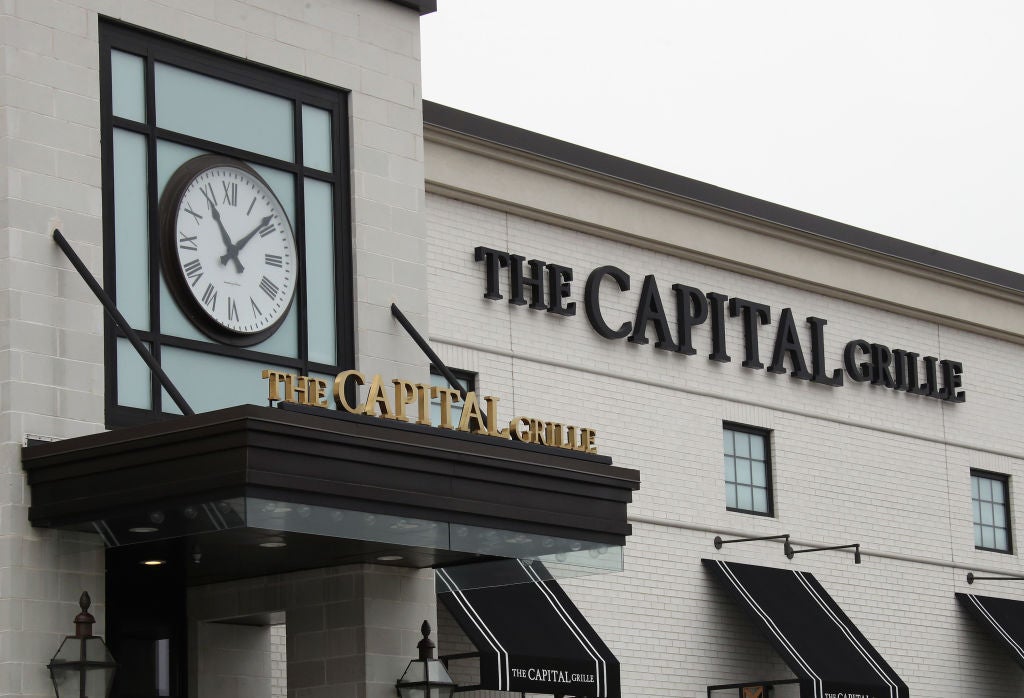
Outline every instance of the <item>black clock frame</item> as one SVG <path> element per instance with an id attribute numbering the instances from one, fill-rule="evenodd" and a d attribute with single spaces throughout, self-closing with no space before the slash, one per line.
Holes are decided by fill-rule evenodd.
<path id="1" fill-rule="evenodd" d="M 261 184 L 277 199 L 272 188 L 253 168 L 236 158 L 215 154 L 204 154 L 191 159 L 180 166 L 169 179 L 159 201 L 159 219 L 161 264 L 169 290 L 188 319 L 207 336 L 214 340 L 225 344 L 243 347 L 255 345 L 267 339 L 275 333 L 288 316 L 297 293 L 297 272 L 292 294 L 287 306 L 275 322 L 259 332 L 249 333 L 235 332 L 216 322 L 206 311 L 189 289 L 189 285 L 177 260 L 177 214 L 179 205 L 186 189 L 202 172 L 220 167 L 229 167 L 241 170 Z M 298 250 L 294 238 L 294 229 L 279 201 L 278 205 L 288 224 L 298 265 Z"/>
<path id="2" fill-rule="evenodd" d="M 165 346 L 285 368 L 295 373 L 332 375 L 355 365 L 354 299 L 349 126 L 349 91 L 335 85 L 320 83 L 103 17 L 99 21 L 100 57 L 100 110 L 102 139 L 104 287 L 117 301 L 117 266 L 114 217 L 113 129 L 144 135 L 147 142 L 148 247 L 155 252 L 149 258 L 149 330 L 135 328 L 142 341 L 148 344 L 158 361 Z M 298 353 L 293 356 L 268 353 L 254 346 L 169 335 L 161 332 L 160 301 L 162 266 L 157 253 L 161 245 L 156 145 L 160 140 L 282 171 L 301 179 L 318 180 L 332 184 L 334 220 L 335 363 L 325 363 L 309 359 L 306 291 L 304 194 L 301 186 L 296 186 L 295 217 L 292 223 L 298 259 L 295 293 L 289 313 L 298 313 Z M 157 61 L 289 99 L 294 104 L 294 163 L 161 128 L 157 125 L 154 74 Z M 107 319 L 104 332 L 106 425 L 113 428 L 163 420 L 173 416 L 156 376 L 150 376 L 151 407 L 147 410 L 118 403 L 117 340 L 125 335 Z M 138 122 L 112 114 L 111 51 L 116 50 L 140 56 L 145 63 L 145 122 Z M 318 107 L 332 113 L 332 171 L 320 171 L 302 163 L 302 105 Z"/>

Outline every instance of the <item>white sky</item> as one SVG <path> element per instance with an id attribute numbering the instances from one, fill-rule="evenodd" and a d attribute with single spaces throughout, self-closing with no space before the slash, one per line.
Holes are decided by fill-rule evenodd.
<path id="1" fill-rule="evenodd" d="M 427 99 L 791 207 L 1024 273 L 1024 4 L 1018 0 L 859 0 L 845 3 L 816 0 L 439 0 L 438 12 L 422 18 L 423 85 Z"/>

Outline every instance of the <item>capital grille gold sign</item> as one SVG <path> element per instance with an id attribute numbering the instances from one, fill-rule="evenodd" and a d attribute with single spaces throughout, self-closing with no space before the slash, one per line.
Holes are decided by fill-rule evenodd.
<path id="1" fill-rule="evenodd" d="M 268 381 L 268 401 L 288 403 L 324 408 L 331 408 L 330 392 L 335 408 L 350 413 L 419 424 L 439 428 L 588 453 L 597 453 L 595 429 L 525 416 L 517 416 L 505 422 L 499 420 L 498 397 L 486 396 L 481 399 L 471 390 L 463 399 L 458 390 L 395 378 L 388 382 L 376 373 L 368 382 L 365 374 L 356 370 L 341 371 L 332 382 L 316 377 L 299 375 L 265 368 L 261 377 Z M 350 382 L 356 386 L 368 386 L 365 399 L 354 403 L 349 400 L 346 390 Z M 441 420 L 435 426 L 431 420 L 431 400 L 438 400 Z M 453 420 L 453 409 L 461 403 L 461 413 L 456 424 Z M 409 414 L 411 407 L 415 407 L 416 416 Z"/>

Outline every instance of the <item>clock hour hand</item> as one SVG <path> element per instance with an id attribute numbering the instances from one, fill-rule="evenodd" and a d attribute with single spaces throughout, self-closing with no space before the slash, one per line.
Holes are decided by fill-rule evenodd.
<path id="1" fill-rule="evenodd" d="M 272 228 L 269 224 L 272 219 L 272 215 L 267 215 L 259 222 L 255 228 L 248 233 L 236 243 L 231 245 L 227 253 L 221 257 L 221 263 L 226 264 L 229 259 L 233 259 L 237 267 L 240 266 L 238 255 L 242 248 L 254 237 L 258 234 L 267 231 Z"/>
<path id="2" fill-rule="evenodd" d="M 221 258 L 221 264 L 226 266 L 228 259 L 233 259 L 235 264 L 236 272 L 240 273 L 244 272 L 244 268 L 237 257 L 237 251 L 228 234 L 223 224 L 218 210 L 214 202 L 207 196 L 207 200 L 210 205 L 212 215 L 219 229 L 223 241 L 227 249 L 227 253 Z"/>

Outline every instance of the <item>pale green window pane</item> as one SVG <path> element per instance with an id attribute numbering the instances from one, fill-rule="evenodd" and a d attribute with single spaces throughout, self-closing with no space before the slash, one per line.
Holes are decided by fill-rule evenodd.
<path id="1" fill-rule="evenodd" d="M 977 524 L 974 526 L 975 540 L 975 546 L 981 546 L 983 538 L 982 533 L 982 527 Z"/>
<path id="2" fill-rule="evenodd" d="M 333 189 L 330 184 L 310 179 L 305 179 L 305 221 L 308 354 L 311 361 L 333 365 L 337 364 L 336 347 L 335 267 L 333 204 Z"/>
<path id="3" fill-rule="evenodd" d="M 295 210 L 295 179 L 293 175 L 283 171 L 251 163 L 247 163 L 266 181 L 280 202 L 288 218 L 290 224 L 294 227 L 296 218 Z"/>
<path id="4" fill-rule="evenodd" d="M 332 161 L 331 112 L 308 105 L 302 105 L 302 122 L 303 158 L 305 166 L 328 172 L 332 172 Z"/>
<path id="5" fill-rule="evenodd" d="M 114 50 L 111 54 L 112 115 L 140 122 L 145 122 L 145 64 L 142 57 Z"/>
<path id="6" fill-rule="evenodd" d="M 753 489 L 753 510 L 755 511 L 764 513 L 768 511 L 767 498 L 766 490 L 758 488 Z"/>
<path id="7" fill-rule="evenodd" d="M 752 491 L 750 486 L 737 486 L 737 505 L 739 509 L 750 510 L 753 508 L 753 502 Z"/>
<path id="8" fill-rule="evenodd" d="M 157 146 L 157 187 L 158 197 L 162 194 L 168 180 L 179 167 L 193 158 L 208 153 L 206 151 L 158 139 Z"/>
<path id="9" fill-rule="evenodd" d="M 743 459 L 737 459 L 736 466 L 736 481 L 741 484 L 751 484 L 751 465 L 749 460 Z"/>
<path id="10" fill-rule="evenodd" d="M 748 457 L 750 456 L 750 435 L 743 433 L 735 433 L 735 447 L 737 456 Z"/>
<path id="11" fill-rule="evenodd" d="M 980 489 L 979 478 L 975 476 L 972 476 L 971 479 L 972 493 L 972 497 L 976 499 L 980 497 Z"/>
<path id="12" fill-rule="evenodd" d="M 255 152 L 288 161 L 294 161 L 293 103 L 285 99 L 165 64 L 157 63 L 155 67 L 156 115 L 157 125 L 177 132 Z"/>
<path id="13" fill-rule="evenodd" d="M 1007 534 L 1005 529 L 995 529 L 994 536 L 995 543 L 994 547 L 999 550 L 1008 550 L 1009 548 Z"/>
<path id="14" fill-rule="evenodd" d="M 764 438 L 760 436 L 750 436 L 750 447 L 751 457 L 757 460 L 765 461 Z"/>
<path id="15" fill-rule="evenodd" d="M 113 136 L 114 166 L 114 200 L 116 271 L 115 278 L 117 307 L 135 330 L 149 330 L 149 265 L 146 140 L 144 136 L 115 128 Z"/>
<path id="16" fill-rule="evenodd" d="M 992 480 L 985 478 L 981 480 L 981 498 L 986 501 L 992 501 Z"/>
<path id="17" fill-rule="evenodd" d="M 986 502 L 982 504 L 981 509 L 981 523 L 987 525 L 993 524 L 994 518 L 993 520 L 992 505 Z"/>
<path id="18" fill-rule="evenodd" d="M 995 548 L 995 541 L 993 529 L 987 526 L 982 526 L 982 546 L 988 548 Z"/>
<path id="19" fill-rule="evenodd" d="M 979 500 L 972 500 L 973 510 L 973 519 L 975 523 L 980 522 L 981 518 L 981 504 Z"/>
<path id="20" fill-rule="evenodd" d="M 735 453 L 734 448 L 734 432 L 727 430 L 723 430 L 723 441 L 724 453 L 728 455 L 732 455 Z"/>
<path id="21" fill-rule="evenodd" d="M 993 499 L 994 502 L 1000 503 L 1004 502 L 1004 486 L 1003 482 L 999 481 L 993 481 L 992 485 Z"/>
<path id="22" fill-rule="evenodd" d="M 164 334 L 201 341 L 210 341 L 186 317 L 179 309 L 168 289 L 161 268 L 160 301 L 160 331 Z M 157 144 L 157 185 L 158 197 L 162 194 L 168 180 L 179 167 L 188 161 L 207 152 L 187 146 L 160 140 Z M 165 400 L 165 412 L 168 404 L 174 405 Z"/>
<path id="23" fill-rule="evenodd" d="M 1003 505 L 999 504 L 992 505 L 993 509 L 993 521 L 997 526 L 1002 526 L 1006 520 L 1005 510 Z"/>
<path id="24" fill-rule="evenodd" d="M 725 458 L 725 478 L 727 482 L 736 482 L 736 469 L 734 457 L 726 455 Z"/>
<path id="25" fill-rule="evenodd" d="M 737 508 L 737 503 L 736 484 L 727 484 L 726 487 L 727 503 L 727 507 L 732 508 Z"/>
<path id="26" fill-rule="evenodd" d="M 117 404 L 123 406 L 144 409 L 152 409 L 151 370 L 128 340 L 124 338 L 118 338 L 116 343 L 117 361 Z"/>
<path id="27" fill-rule="evenodd" d="M 441 411 L 440 398 L 431 398 L 431 425 L 438 426 L 441 422 Z M 450 411 L 450 419 L 453 425 L 456 427 L 461 419 L 462 411 L 462 401 L 457 402 L 453 402 Z M 446 388 L 452 387 L 444 376 L 431 373 L 431 385 Z M 464 380 L 459 380 L 459 385 L 464 389 L 468 390 L 468 386 Z"/>
<path id="28" fill-rule="evenodd" d="M 193 410 L 198 413 L 241 404 L 267 405 L 268 381 L 261 378 L 262 369 L 267 368 L 292 373 L 290 369 L 171 347 L 164 346 L 162 353 L 162 366 Z M 172 399 L 164 391 L 162 407 L 164 412 L 180 413 Z"/>
<path id="29" fill-rule="evenodd" d="M 767 484 L 766 479 L 766 469 L 764 463 L 762 463 L 752 465 L 751 476 L 752 485 L 753 484 L 760 487 L 766 487 Z"/>

